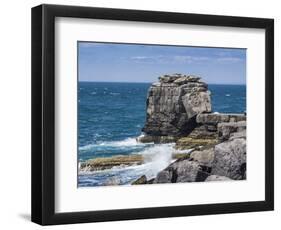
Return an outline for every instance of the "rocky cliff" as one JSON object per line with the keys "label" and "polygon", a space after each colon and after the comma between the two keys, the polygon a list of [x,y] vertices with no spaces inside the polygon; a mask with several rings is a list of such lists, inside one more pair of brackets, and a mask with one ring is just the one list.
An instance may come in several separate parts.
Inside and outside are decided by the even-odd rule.
{"label": "rocky cliff", "polygon": [[[176,142],[175,149],[182,150],[191,150],[189,153],[176,160],[158,174],[150,183],[168,183],[189,182],[212,181],[235,180],[241,180],[246,178],[246,114],[229,114],[211,113],[211,103],[210,94],[206,83],[202,82],[198,77],[176,74],[177,75],[166,75],[159,78],[159,83],[155,83],[149,90],[147,101],[147,119],[143,130],[146,134],[138,140],[146,142],[150,141],[155,143],[172,141]],[[144,180],[137,184],[146,183]]]}
{"label": "rocky cliff", "polygon": [[146,135],[146,140],[145,138],[141,141],[149,142],[153,139],[156,143],[161,136],[163,140],[166,140],[162,137],[177,137],[186,135],[192,131],[196,126],[196,115],[205,112],[211,112],[211,100],[207,85],[205,82],[201,81],[199,77],[188,75],[175,74],[173,75],[166,75],[159,77],[159,82],[152,84],[148,92],[147,103],[147,109],[146,122],[143,131]]}

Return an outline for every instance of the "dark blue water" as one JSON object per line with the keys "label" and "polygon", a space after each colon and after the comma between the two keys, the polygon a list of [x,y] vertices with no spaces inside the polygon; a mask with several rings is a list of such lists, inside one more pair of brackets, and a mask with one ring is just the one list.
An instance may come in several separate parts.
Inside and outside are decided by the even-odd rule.
{"label": "dark blue water", "polygon": [[[135,138],[141,134],[141,129],[144,125],[146,112],[146,99],[147,93],[150,83],[109,83],[79,82],[78,95],[78,110],[79,116],[78,120],[79,136],[78,140],[79,146],[79,161],[84,161],[91,158],[102,157],[107,157],[117,155],[140,154],[153,154],[156,156],[160,153],[157,165],[149,163],[148,167],[140,166],[123,169],[109,170],[102,172],[96,172],[92,174],[84,174],[79,175],[79,186],[93,186],[102,185],[108,180],[117,179],[119,184],[126,184],[144,174],[148,174],[152,176],[168,164],[173,150],[171,145],[162,145],[140,144],[136,142]],[[246,111],[246,86],[240,85],[209,85],[212,99],[212,109],[214,112],[227,113],[242,113]]]}
{"label": "dark blue water", "polygon": [[209,85],[209,89],[211,92],[212,108],[213,112],[226,113],[244,113],[246,110],[246,85]]}
{"label": "dark blue water", "polygon": [[83,160],[95,157],[103,157],[121,154],[124,155],[129,154],[133,151],[139,151],[143,148],[139,146],[132,146],[128,148],[134,138],[140,135],[145,121],[145,111],[147,90],[151,84],[145,83],[104,83],[80,82],[79,85],[79,140],[79,157]]}

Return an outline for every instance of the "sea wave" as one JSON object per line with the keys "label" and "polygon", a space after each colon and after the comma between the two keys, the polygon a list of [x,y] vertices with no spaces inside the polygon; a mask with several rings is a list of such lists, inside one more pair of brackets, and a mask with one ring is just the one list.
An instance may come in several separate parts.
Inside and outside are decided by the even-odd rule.
{"label": "sea wave", "polygon": [[[124,166],[117,166],[110,169],[92,172],[79,171],[79,186],[92,186],[103,185],[107,184],[107,180],[113,177],[119,180],[119,184],[129,184],[136,179],[145,174],[148,179],[155,178],[158,172],[166,168],[169,164],[173,162],[172,155],[175,151],[174,144],[155,144],[146,146],[142,151],[138,152],[133,152],[130,154],[140,154],[144,156],[144,163],[140,165]],[[130,140],[126,139],[121,143],[130,144],[135,144],[140,145],[140,143]],[[121,144],[119,142],[113,144]]]}
{"label": "sea wave", "polygon": [[126,139],[118,141],[107,141],[94,143],[79,147],[79,150],[85,151],[86,150],[90,150],[94,148],[103,146],[106,147],[132,147],[142,145],[142,146],[145,145],[145,144],[137,142],[136,138],[126,138]]}

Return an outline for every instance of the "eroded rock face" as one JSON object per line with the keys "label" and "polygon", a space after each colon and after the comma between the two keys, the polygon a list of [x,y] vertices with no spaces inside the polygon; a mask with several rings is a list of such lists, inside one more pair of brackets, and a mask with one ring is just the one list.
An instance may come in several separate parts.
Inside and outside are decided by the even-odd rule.
{"label": "eroded rock face", "polygon": [[236,180],[246,179],[246,140],[243,138],[237,138],[227,141],[226,141],[215,146],[214,159],[213,163],[212,164],[212,169],[211,174],[216,175],[229,177],[230,178]]}
{"label": "eroded rock face", "polygon": [[221,141],[223,141],[228,140],[233,133],[246,131],[246,121],[240,121],[238,122],[227,122],[219,123],[218,126],[218,136]]}
{"label": "eroded rock face", "polygon": [[201,165],[197,162],[186,159],[187,160],[180,160],[173,163],[168,167],[164,170],[159,172],[156,177],[154,181],[154,183],[174,183],[203,181],[209,176],[209,172],[200,166]]}
{"label": "eroded rock face", "polygon": [[207,84],[201,81],[199,77],[177,74],[172,75],[166,75],[159,77],[159,82],[152,85],[149,90],[147,101],[147,114],[146,123],[143,130],[147,136],[181,136],[187,134],[193,130],[197,126],[196,117],[197,114],[205,112],[211,112],[211,105],[210,92],[208,91]]}

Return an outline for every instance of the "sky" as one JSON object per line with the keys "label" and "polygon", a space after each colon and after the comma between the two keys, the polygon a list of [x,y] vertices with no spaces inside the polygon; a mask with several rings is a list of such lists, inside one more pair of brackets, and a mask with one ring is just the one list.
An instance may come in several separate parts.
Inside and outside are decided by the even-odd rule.
{"label": "sky", "polygon": [[113,43],[78,42],[78,74],[79,81],[114,82],[156,82],[161,75],[177,73],[188,74],[199,76],[209,84],[246,84],[246,49],[220,48],[182,46],[180,46],[129,44]]}

